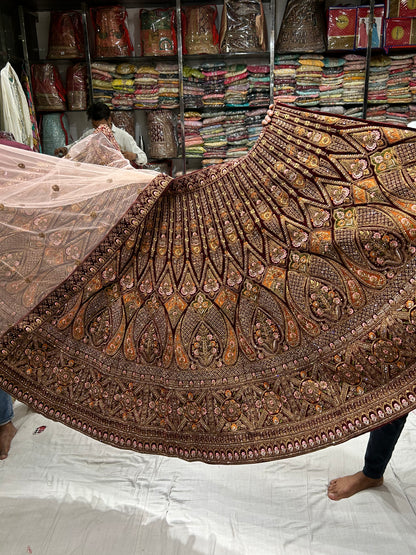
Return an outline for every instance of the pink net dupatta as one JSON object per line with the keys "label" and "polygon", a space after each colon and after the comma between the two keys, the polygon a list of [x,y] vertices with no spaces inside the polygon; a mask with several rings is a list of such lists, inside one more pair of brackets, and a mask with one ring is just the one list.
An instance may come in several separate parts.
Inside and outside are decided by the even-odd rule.
{"label": "pink net dupatta", "polygon": [[[415,407],[416,398],[416,134],[413,130],[277,105],[271,122],[247,156],[169,181],[164,176],[139,185],[134,170],[98,169],[64,160],[62,166],[48,158],[21,153],[9,169],[16,175],[10,190],[20,192],[21,210],[1,210],[6,222],[2,251],[8,274],[2,278],[2,291],[11,291],[21,307],[29,307],[53,289],[25,318],[4,333],[1,347],[0,386],[45,415],[100,440],[122,448],[214,463],[235,464],[284,458],[338,443],[382,425]],[[68,192],[61,174],[71,181],[70,205],[61,201]],[[38,214],[37,195],[46,203],[47,212]],[[61,266],[65,269],[59,280],[54,277]],[[57,232],[56,221],[64,223]]]}
{"label": "pink net dupatta", "polygon": [[72,273],[81,262],[104,238],[156,176],[157,172],[145,170],[133,170],[127,160],[113,148],[103,135],[93,135],[76,144],[68,155],[74,160],[60,159],[0,144],[0,334],[17,322]]}

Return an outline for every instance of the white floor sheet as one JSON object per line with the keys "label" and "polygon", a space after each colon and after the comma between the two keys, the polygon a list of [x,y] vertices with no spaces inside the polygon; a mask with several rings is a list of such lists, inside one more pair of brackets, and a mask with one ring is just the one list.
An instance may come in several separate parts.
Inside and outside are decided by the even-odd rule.
{"label": "white floor sheet", "polygon": [[17,402],[15,424],[18,430],[8,459],[0,463],[0,555],[7,555],[218,555],[373,555],[415,555],[416,548],[416,413],[410,415],[385,476],[385,483],[382,487],[360,493],[350,499],[334,502],[327,499],[326,490],[329,479],[361,469],[367,435],[312,454],[277,462],[228,467],[208,465],[155,456],[142,455],[104,445],[30,411]]}

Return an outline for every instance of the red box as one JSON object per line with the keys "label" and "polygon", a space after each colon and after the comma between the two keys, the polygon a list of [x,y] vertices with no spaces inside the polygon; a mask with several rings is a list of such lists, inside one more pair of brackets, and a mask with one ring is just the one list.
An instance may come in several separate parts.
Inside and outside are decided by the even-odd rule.
{"label": "red box", "polygon": [[416,46],[416,18],[388,18],[385,22],[385,38],[384,40],[386,48],[390,48],[399,47],[399,48],[412,47]]}
{"label": "red box", "polygon": [[416,0],[389,0],[389,10],[388,14],[390,18],[415,17],[416,17]]}
{"label": "red box", "polygon": [[[358,7],[357,10],[356,44],[355,45],[355,49],[367,48],[368,42],[368,28],[370,11],[370,7]],[[378,5],[374,7],[374,14],[372,34],[372,48],[381,48],[383,45],[384,9],[384,5]]]}
{"label": "red box", "polygon": [[357,8],[346,8],[330,7],[328,10],[328,23],[327,27],[328,43],[328,50],[350,50],[354,49],[355,43],[355,36],[357,13]]}

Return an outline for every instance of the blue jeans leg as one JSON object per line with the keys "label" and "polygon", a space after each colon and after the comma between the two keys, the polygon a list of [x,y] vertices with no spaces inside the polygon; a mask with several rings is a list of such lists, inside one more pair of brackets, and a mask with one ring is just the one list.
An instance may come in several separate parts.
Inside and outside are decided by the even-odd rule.
{"label": "blue jeans leg", "polygon": [[385,425],[370,432],[370,435],[366,451],[363,472],[368,478],[378,479],[382,477],[394,450],[397,441],[401,433],[408,415],[405,415]]}
{"label": "blue jeans leg", "polygon": [[13,409],[13,404],[11,396],[0,388],[0,426],[5,424],[9,422],[13,419],[14,414]]}

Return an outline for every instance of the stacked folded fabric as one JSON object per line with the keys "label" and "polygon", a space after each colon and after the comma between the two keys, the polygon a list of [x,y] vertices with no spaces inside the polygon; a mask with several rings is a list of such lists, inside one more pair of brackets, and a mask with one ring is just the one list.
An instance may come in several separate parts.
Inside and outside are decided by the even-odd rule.
{"label": "stacked folded fabric", "polygon": [[134,79],[137,68],[135,65],[128,63],[121,63],[116,66],[116,70],[113,74],[112,86],[113,90],[112,104],[114,108],[120,110],[133,109],[135,96],[134,98],[135,84]]}
{"label": "stacked folded fabric", "polygon": [[226,155],[227,151],[227,139],[224,127],[226,116],[226,112],[215,112],[213,113],[205,113],[202,122],[202,128],[200,129],[200,133],[204,140],[204,145],[205,151],[203,164],[204,166],[217,163],[222,162]]}
{"label": "stacked folded fabric", "polygon": [[341,105],[330,105],[328,106],[324,106],[316,107],[316,110],[327,113],[334,114],[341,114],[341,115],[345,113],[345,108]]}
{"label": "stacked folded fabric", "polygon": [[[210,151],[213,150],[220,149],[224,150],[228,143],[223,124],[225,121],[225,115],[222,114],[215,117],[204,117],[203,122],[203,126],[200,132],[204,140],[204,144]],[[217,158],[217,150],[215,154]]]}
{"label": "stacked folded fabric", "polygon": [[201,66],[201,70],[204,76],[204,88],[203,105],[208,108],[215,107],[219,108],[224,106],[225,90],[225,84],[224,82],[226,73],[225,64],[224,62],[217,62],[215,63],[206,63]]}
{"label": "stacked folded fabric", "polygon": [[248,153],[248,149],[247,145],[248,143],[248,132],[245,122],[246,110],[238,110],[236,111],[227,113],[224,123],[225,135],[226,133],[228,147],[226,157],[229,158],[233,158],[240,157]]}
{"label": "stacked folded fabric", "polygon": [[179,72],[177,63],[163,62],[156,63],[156,69],[159,74],[158,78],[159,98],[159,107],[162,108],[174,109],[179,107]]}
{"label": "stacked folded fabric", "polygon": [[244,107],[249,105],[247,99],[248,91],[249,87],[247,66],[242,64],[235,64],[227,67],[227,71],[225,75],[225,105],[232,107]]}
{"label": "stacked folded fabric", "polygon": [[388,108],[388,104],[382,104],[378,105],[374,106],[370,106],[367,108],[367,112],[366,117],[371,120],[381,122],[381,123],[386,122],[386,113]]}
{"label": "stacked folded fabric", "polygon": [[274,69],[274,95],[279,97],[279,101],[290,104],[296,101],[296,71],[299,66],[298,55],[294,54],[282,54],[277,56],[276,55]]}
{"label": "stacked folded fabric", "polygon": [[348,104],[359,104],[364,102],[365,74],[366,58],[364,56],[353,54],[347,54],[345,57],[346,62],[344,66],[343,87],[343,103]]}
{"label": "stacked folded fabric", "polygon": [[267,111],[263,108],[258,108],[258,109],[246,112],[245,119],[245,123],[247,130],[248,134],[247,149],[250,150],[253,146],[257,140],[263,128],[262,124],[262,120],[263,120]]}
{"label": "stacked folded fabric", "polygon": [[249,88],[247,98],[250,107],[255,107],[268,106],[270,102],[270,69],[268,65],[247,65]]}
{"label": "stacked folded fabric", "polygon": [[299,65],[296,71],[296,93],[297,95],[296,104],[300,106],[311,107],[319,105],[320,89],[321,81],[324,63],[323,62],[323,56],[318,54],[306,54],[299,57]]}
{"label": "stacked folded fabric", "polygon": [[394,105],[389,107],[386,111],[386,122],[397,125],[406,126],[409,120],[409,105]]}
{"label": "stacked folded fabric", "polygon": [[186,66],[183,67],[183,85],[184,105],[185,109],[199,109],[203,107],[204,85],[204,74],[197,68]]}
{"label": "stacked folded fabric", "polygon": [[387,99],[390,104],[397,104],[410,103],[412,100],[412,94],[410,90],[410,81],[412,76],[413,62],[413,55],[402,55],[400,56],[390,56],[391,62],[389,69],[389,78],[387,82]]}
{"label": "stacked folded fabric", "polygon": [[413,56],[413,64],[411,72],[411,77],[409,85],[409,89],[412,94],[412,102],[416,102],[416,56]]}
{"label": "stacked folded fabric", "polygon": [[200,133],[200,128],[202,127],[201,114],[198,112],[185,112],[184,116],[185,138],[185,153],[188,158],[200,157],[204,154],[205,150],[203,145],[204,141]]}
{"label": "stacked folded fabric", "polygon": [[361,104],[360,106],[356,106],[349,108],[345,110],[344,115],[348,117],[363,118],[363,108]]}
{"label": "stacked folded fabric", "polygon": [[409,118],[408,123],[416,120],[416,105],[414,104],[410,104],[409,107]]}
{"label": "stacked folded fabric", "polygon": [[345,60],[343,57],[337,58],[326,58],[322,59],[323,63],[321,82],[319,86],[320,95],[319,100],[320,107],[328,107],[338,105],[342,103],[343,85],[343,81]]}
{"label": "stacked folded fabric", "polygon": [[134,93],[135,97],[135,108],[144,109],[153,109],[158,107],[159,101],[159,87],[158,85],[159,73],[153,66],[147,65],[138,67],[135,74],[134,83],[135,89]]}
{"label": "stacked folded fabric", "polygon": [[379,56],[371,58],[370,67],[368,87],[368,104],[385,104],[387,101],[387,84],[389,76],[389,68],[391,64],[391,59],[387,56]]}
{"label": "stacked folded fabric", "polygon": [[113,108],[119,110],[129,110],[133,109],[135,102],[135,94],[132,92],[128,92],[122,89],[117,92],[116,90],[113,94],[112,101]]}
{"label": "stacked folded fabric", "polygon": [[93,94],[94,102],[103,102],[112,108],[112,103],[113,89],[112,85],[113,77],[116,73],[116,64],[112,64],[104,62],[94,62],[91,67],[92,76]]}

